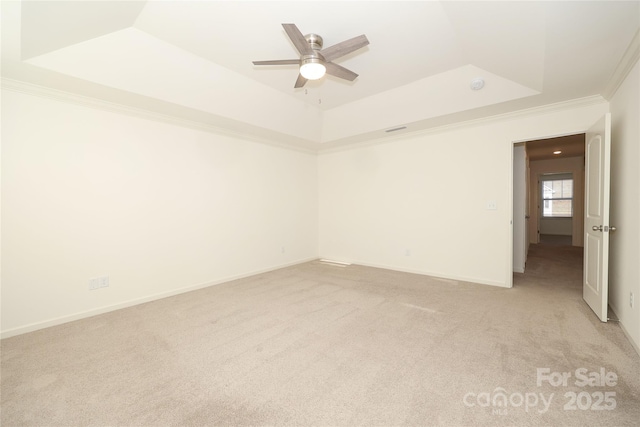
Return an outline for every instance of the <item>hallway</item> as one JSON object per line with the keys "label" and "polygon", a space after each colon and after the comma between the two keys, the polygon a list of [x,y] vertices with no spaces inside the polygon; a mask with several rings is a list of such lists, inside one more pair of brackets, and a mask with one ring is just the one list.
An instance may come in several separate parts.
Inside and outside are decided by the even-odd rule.
{"label": "hallway", "polygon": [[558,289],[560,288],[573,290],[576,296],[582,297],[583,253],[583,248],[560,244],[555,239],[541,239],[541,243],[530,245],[524,274],[514,272],[514,287],[534,285]]}

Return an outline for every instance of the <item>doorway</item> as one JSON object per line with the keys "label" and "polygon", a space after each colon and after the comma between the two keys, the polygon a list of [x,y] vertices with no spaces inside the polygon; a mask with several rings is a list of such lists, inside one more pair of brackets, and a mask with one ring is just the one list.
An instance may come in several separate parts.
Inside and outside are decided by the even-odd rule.
{"label": "doorway", "polygon": [[[617,229],[609,224],[610,212],[609,198],[610,188],[611,124],[611,114],[607,113],[591,125],[585,133],[558,138],[551,138],[538,141],[527,141],[525,145],[530,167],[530,176],[540,181],[540,176],[546,173],[554,173],[554,169],[560,169],[552,162],[562,158],[555,158],[548,153],[559,156],[566,153],[563,149],[554,147],[562,138],[573,139],[577,142],[571,146],[579,150],[580,156],[573,156],[573,168],[569,163],[563,164],[561,170],[566,167],[572,171],[573,183],[576,187],[573,196],[574,211],[573,222],[572,247],[583,251],[583,262],[580,270],[583,275],[582,294],[584,300],[598,318],[603,322],[608,321],[608,294],[609,234]],[[552,158],[541,159],[539,167],[533,168],[533,154],[537,148],[546,151],[544,155]],[[538,191],[529,191],[531,201],[538,210],[544,198]],[[533,227],[529,225],[531,243],[540,243],[540,229],[538,224],[534,232],[531,233]],[[516,218],[512,216],[512,225],[516,220],[524,222],[524,218]],[[515,177],[515,166],[513,181],[523,178]],[[512,153],[516,152],[515,144]],[[511,232],[516,228],[512,226]]]}
{"label": "doorway", "polygon": [[584,244],[584,202],[585,168],[585,133],[535,140],[514,144],[513,151],[513,272],[524,274],[530,245],[543,243],[550,246],[569,246],[581,248]]}

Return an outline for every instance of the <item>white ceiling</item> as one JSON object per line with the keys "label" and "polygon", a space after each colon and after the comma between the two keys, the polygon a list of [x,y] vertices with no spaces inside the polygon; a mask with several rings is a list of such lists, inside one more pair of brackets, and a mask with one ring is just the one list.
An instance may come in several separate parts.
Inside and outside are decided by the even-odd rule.
{"label": "white ceiling", "polygon": [[[42,1],[2,2],[2,76],[96,98],[305,147],[329,146],[382,137],[385,129],[403,125],[410,132],[457,121],[602,94],[640,25],[640,1],[563,2],[319,1],[151,1]],[[252,60],[291,59],[299,56],[280,24],[295,23],[303,33],[321,34],[326,47],[365,33],[370,45],[335,61],[361,75],[352,83],[329,76],[294,90],[297,66],[253,66]],[[469,90],[470,80],[482,76],[487,84],[481,91]]]}

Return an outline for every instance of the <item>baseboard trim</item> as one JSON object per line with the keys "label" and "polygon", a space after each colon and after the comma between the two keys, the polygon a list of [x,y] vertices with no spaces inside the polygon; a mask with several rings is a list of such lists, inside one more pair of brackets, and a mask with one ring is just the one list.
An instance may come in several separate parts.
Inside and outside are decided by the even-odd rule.
{"label": "baseboard trim", "polygon": [[3,339],[31,332],[98,315],[169,297],[197,290],[264,273],[317,260],[317,257],[310,257],[290,262],[267,268],[257,270],[212,281],[205,282],[140,298],[134,299],[111,305],[72,314],[34,323],[0,332],[0,339]]}
{"label": "baseboard trim", "polygon": [[[640,355],[640,344],[636,343],[622,321],[618,320],[617,324],[621,327],[621,329],[628,340],[638,355],[639,357]],[[617,319],[620,319],[613,306],[609,305],[609,306],[615,315]]]}
{"label": "baseboard trim", "polygon": [[358,265],[369,267],[378,268],[395,271],[421,275],[428,276],[439,279],[458,281],[476,284],[493,286],[505,288],[509,288],[506,283],[490,280],[466,277],[464,276],[448,275],[436,272],[426,271],[382,264],[372,263],[353,260],[349,260],[348,263]]}

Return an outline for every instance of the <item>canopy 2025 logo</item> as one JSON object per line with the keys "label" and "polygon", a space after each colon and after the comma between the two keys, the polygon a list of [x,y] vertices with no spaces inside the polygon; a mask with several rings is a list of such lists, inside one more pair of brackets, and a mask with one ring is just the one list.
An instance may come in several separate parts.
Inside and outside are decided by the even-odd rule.
{"label": "canopy 2025 logo", "polygon": [[[498,387],[492,392],[466,393],[463,399],[464,406],[487,408],[495,415],[507,415],[509,408],[522,408],[527,412],[534,409],[539,413],[546,413],[550,408],[556,393],[532,392],[515,392],[509,393],[503,387]],[[618,382],[618,375],[602,367],[597,371],[590,371],[586,368],[579,368],[574,371],[556,371],[552,372],[550,368],[537,368],[536,385],[540,387],[548,385],[554,388],[596,388],[607,388],[616,386]],[[590,391],[586,390],[578,392],[569,390],[564,393],[564,410],[614,410],[617,405],[615,391],[603,390]]]}
{"label": "canopy 2025 logo", "polygon": [[[573,376],[571,371],[557,372],[553,372],[548,368],[537,368],[537,385],[542,386],[545,382],[554,387],[567,387],[571,384],[575,387],[613,387],[617,385],[618,377],[615,372],[608,371],[602,366],[599,371],[590,371],[585,368],[579,368],[573,371]],[[564,410],[612,410],[616,408],[617,404],[615,391],[583,391],[579,392],[571,391],[564,392],[565,401]]]}

